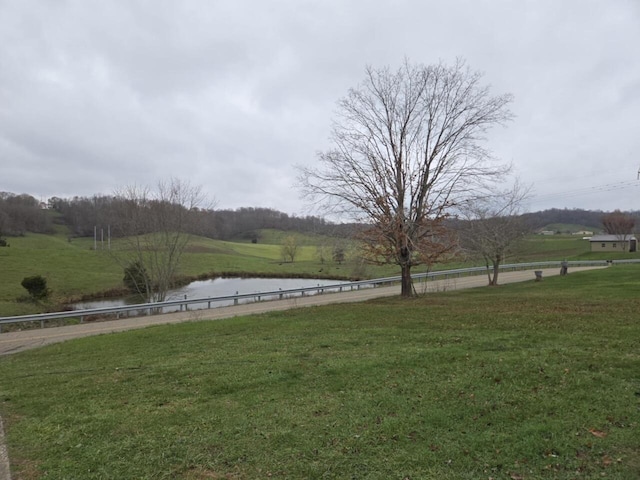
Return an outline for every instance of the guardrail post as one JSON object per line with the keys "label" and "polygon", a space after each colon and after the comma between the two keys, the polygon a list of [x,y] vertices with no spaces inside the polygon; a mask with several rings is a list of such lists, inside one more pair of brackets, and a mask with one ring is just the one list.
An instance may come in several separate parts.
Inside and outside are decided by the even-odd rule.
{"label": "guardrail post", "polygon": [[[238,299],[236,296],[234,299],[234,305],[238,305]],[[235,295],[238,295],[238,291],[237,292],[236,290]]]}

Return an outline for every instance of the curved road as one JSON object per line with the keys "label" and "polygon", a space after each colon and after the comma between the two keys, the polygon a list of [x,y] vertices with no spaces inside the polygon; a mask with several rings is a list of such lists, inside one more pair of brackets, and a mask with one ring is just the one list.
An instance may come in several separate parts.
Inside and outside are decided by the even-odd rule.
{"label": "curved road", "polygon": [[[99,322],[60,327],[27,330],[0,334],[0,355],[5,355],[49,344],[87,336],[125,331],[154,325],[203,320],[214,320],[301,307],[337,303],[357,302],[387,296],[399,295],[400,286],[392,286],[317,295],[215,308],[207,310],[198,310]],[[488,278],[483,275],[473,276],[438,280],[415,284],[418,292],[452,290],[485,286]],[[503,284],[534,280],[534,272],[530,270],[509,272],[500,272],[499,282]],[[559,274],[559,269],[543,269],[543,278]],[[570,273],[590,269],[607,267],[576,267],[571,269]]]}

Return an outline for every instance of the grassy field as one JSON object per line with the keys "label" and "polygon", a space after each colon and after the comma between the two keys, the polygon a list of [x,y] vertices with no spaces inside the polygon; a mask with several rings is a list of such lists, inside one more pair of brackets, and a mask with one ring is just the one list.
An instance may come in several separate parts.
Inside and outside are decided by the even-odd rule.
{"label": "grassy field", "polygon": [[[69,240],[67,233],[62,231],[54,235],[29,234],[23,237],[9,238],[10,248],[0,248],[0,316],[37,313],[46,310],[60,310],[64,304],[83,298],[98,297],[123,288],[123,269],[102,243],[95,251],[92,237]],[[340,265],[330,259],[320,262],[317,245],[329,245],[336,240],[312,235],[295,234],[299,244],[298,254],[294,263],[282,261],[281,246],[284,237],[291,233],[271,230],[264,230],[258,243],[220,241],[196,237],[183,257],[180,274],[187,278],[210,277],[221,275],[304,276],[315,278],[333,278],[338,279],[383,277],[400,274],[396,266],[364,265],[357,260],[357,254],[352,244],[347,250],[347,261]],[[527,261],[540,261],[570,259],[604,259],[629,257],[638,258],[638,254],[594,254],[589,251],[589,243],[575,236],[537,236],[526,237],[517,253],[507,258],[504,263]],[[53,294],[49,305],[38,305],[27,302],[16,302],[17,298],[27,296],[20,284],[23,278],[33,275],[44,275]],[[435,269],[469,267],[469,262],[437,265]],[[113,249],[118,248],[118,241],[113,241]],[[414,268],[415,274],[424,270]],[[330,247],[325,254],[330,257]]]}
{"label": "grassy field", "polygon": [[640,280],[638,266],[615,266],[608,269],[495,288],[433,294],[408,301],[392,298],[355,305],[319,307],[230,320],[158,327],[73,341],[0,359],[0,412],[4,419],[16,479],[254,479],[258,478],[415,479],[640,479],[640,325],[638,321]]}
{"label": "grassy field", "polygon": [[[41,312],[47,306],[16,302],[17,297],[26,296],[26,292],[20,284],[23,278],[33,275],[44,275],[52,292],[51,308],[57,310],[61,304],[87,296],[98,296],[104,293],[122,288],[123,269],[110,252],[99,243],[96,251],[92,238],[69,239],[63,232],[56,235],[29,234],[25,237],[9,238],[10,248],[0,248],[0,316],[27,314]],[[248,274],[282,276],[306,276],[324,278],[346,278],[368,276],[383,276],[395,273],[394,267],[367,266],[364,270],[355,261],[348,261],[341,265],[331,261],[323,263],[319,260],[314,242],[321,241],[317,237],[299,235],[300,247],[295,263],[282,262],[281,244],[227,242],[195,237],[183,259],[180,273],[187,277],[207,276],[212,277],[222,274]],[[266,232],[267,240],[276,241],[280,238],[275,232]],[[118,241],[113,241],[113,249],[118,248]]]}

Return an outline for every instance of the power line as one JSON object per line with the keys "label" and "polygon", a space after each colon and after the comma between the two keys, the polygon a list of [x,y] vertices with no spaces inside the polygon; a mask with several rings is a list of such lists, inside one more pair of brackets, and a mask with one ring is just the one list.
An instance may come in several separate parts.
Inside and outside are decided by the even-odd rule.
{"label": "power line", "polygon": [[[574,197],[578,196],[591,194],[595,193],[626,189],[635,187],[636,188],[640,187],[640,183],[637,181],[630,181],[613,183],[601,185],[584,187],[572,190],[547,194],[538,195],[534,195],[529,198],[532,200],[551,200]],[[640,169],[638,175],[640,180]]]}

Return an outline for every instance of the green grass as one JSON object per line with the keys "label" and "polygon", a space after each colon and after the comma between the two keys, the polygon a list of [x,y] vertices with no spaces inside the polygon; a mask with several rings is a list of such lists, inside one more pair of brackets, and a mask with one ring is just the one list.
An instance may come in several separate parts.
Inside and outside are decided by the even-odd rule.
{"label": "green grass", "polygon": [[523,261],[541,261],[569,259],[590,254],[590,247],[589,242],[578,236],[566,235],[555,235],[551,236],[537,235],[532,235],[525,238],[521,243],[518,250],[517,258]]}
{"label": "green grass", "polygon": [[10,248],[0,248],[0,315],[8,315],[41,311],[39,306],[27,303],[16,303],[17,298],[27,293],[20,284],[23,278],[34,275],[42,275],[47,279],[49,287],[58,298],[105,290],[121,284],[122,271],[104,251],[91,251],[87,242],[75,241],[69,242],[65,235],[52,235],[30,234],[24,237],[10,239]]}
{"label": "green grass", "polygon": [[[59,309],[59,304],[74,300],[84,296],[98,296],[103,293],[122,288],[123,269],[106,248],[106,244],[98,243],[98,249],[94,250],[93,238],[69,239],[63,232],[55,235],[27,234],[25,237],[9,238],[10,248],[0,248],[0,316],[27,314],[41,312],[46,308]],[[187,277],[214,276],[221,273],[230,274],[251,274],[281,276],[302,276],[328,278],[350,278],[356,276],[384,276],[398,272],[394,267],[380,267],[370,266],[364,271],[356,269],[353,262],[346,262],[342,266],[332,262],[321,263],[316,257],[316,247],[311,244],[317,237],[300,235],[300,248],[295,262],[288,263],[281,261],[281,246],[277,244],[228,242],[196,237],[183,257],[180,274]],[[15,302],[27,293],[20,284],[23,278],[33,275],[44,275],[53,294],[50,305],[39,305]],[[118,247],[118,240],[112,242],[114,249]],[[269,237],[276,238],[272,232]]]}
{"label": "green grass", "polygon": [[[29,234],[23,237],[9,238],[10,248],[0,248],[0,316],[37,313],[47,310],[60,310],[62,304],[85,297],[96,297],[122,288],[123,269],[101,242],[95,251],[93,238],[70,239],[63,231],[53,235]],[[187,278],[212,277],[222,274],[233,275],[248,275],[347,279],[383,277],[400,274],[395,265],[381,266],[367,265],[363,268],[354,259],[358,254],[352,243],[348,248],[350,260],[340,265],[333,261],[319,262],[316,244],[329,244],[333,240],[315,235],[296,234],[300,244],[295,262],[282,262],[281,243],[287,232],[264,230],[258,244],[242,241],[218,241],[196,236],[182,259],[180,274]],[[639,258],[637,253],[590,253],[588,242],[574,236],[546,236],[537,235],[524,238],[517,253],[509,256],[504,263],[574,259],[598,259]],[[47,305],[16,302],[27,293],[20,285],[23,278],[33,275],[44,275],[52,292],[51,302]],[[481,264],[481,261],[435,265],[435,269],[458,268]],[[425,268],[414,268],[414,273],[422,272]],[[116,239],[112,247],[119,247]]]}
{"label": "green grass", "polygon": [[616,267],[503,287],[433,294],[409,301],[391,298],[355,305],[319,307],[229,320],[166,326],[78,340],[1,358],[0,403],[16,478],[123,479],[299,478],[416,479],[625,479],[640,478],[640,367],[639,278],[636,266]]}
{"label": "green grass", "polygon": [[596,233],[600,232],[602,228],[595,228],[577,224],[573,224],[553,223],[554,224],[549,224],[539,230],[543,230],[556,232],[560,232],[563,234],[571,234],[577,232],[586,231],[590,231]]}

